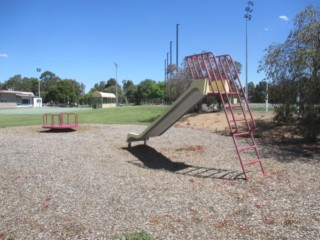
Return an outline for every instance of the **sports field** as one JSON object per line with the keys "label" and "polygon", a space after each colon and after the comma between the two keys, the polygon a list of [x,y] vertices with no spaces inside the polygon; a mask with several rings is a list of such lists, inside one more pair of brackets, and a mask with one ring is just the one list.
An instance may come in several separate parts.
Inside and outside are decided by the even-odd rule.
{"label": "sports field", "polygon": [[35,125],[42,125],[43,115],[45,113],[59,113],[70,112],[68,113],[77,112],[78,114],[78,118],[79,124],[148,124],[161,115],[167,108],[167,106],[153,106],[126,106],[114,108],[97,109],[76,107],[77,108],[63,108],[53,107],[31,108],[0,109],[0,127],[28,126]]}

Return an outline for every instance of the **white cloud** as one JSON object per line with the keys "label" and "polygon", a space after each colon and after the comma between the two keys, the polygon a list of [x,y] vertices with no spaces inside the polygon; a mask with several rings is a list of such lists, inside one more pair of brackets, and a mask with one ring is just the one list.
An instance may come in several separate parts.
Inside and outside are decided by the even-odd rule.
{"label": "white cloud", "polygon": [[8,58],[8,54],[2,53],[0,53],[0,57]]}
{"label": "white cloud", "polygon": [[287,16],[283,15],[281,16],[279,16],[279,18],[285,21],[288,21],[289,19]]}
{"label": "white cloud", "polygon": [[271,31],[272,29],[268,27],[266,27],[265,26],[264,31]]}

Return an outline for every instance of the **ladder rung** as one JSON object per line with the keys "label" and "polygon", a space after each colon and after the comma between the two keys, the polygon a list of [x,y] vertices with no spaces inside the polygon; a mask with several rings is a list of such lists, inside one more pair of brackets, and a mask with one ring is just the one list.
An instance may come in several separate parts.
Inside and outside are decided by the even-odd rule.
{"label": "ladder rung", "polygon": [[221,92],[222,95],[238,95],[238,92]]}
{"label": "ladder rung", "polygon": [[239,105],[229,105],[225,106],[225,108],[240,108],[243,106]]}
{"label": "ladder rung", "polygon": [[256,148],[256,145],[251,145],[251,146],[240,148],[238,148],[239,151],[243,151],[251,149]]}
{"label": "ladder rung", "polygon": [[239,133],[234,133],[233,136],[240,136],[249,135],[252,133],[250,132],[241,132]]}
{"label": "ladder rung", "polygon": [[254,164],[259,162],[260,164],[261,160],[260,159],[256,159],[258,160],[255,160],[248,162],[243,163],[244,166],[246,166]]}
{"label": "ladder rung", "polygon": [[245,122],[248,120],[246,119],[234,119],[233,121],[233,119],[228,122]]}

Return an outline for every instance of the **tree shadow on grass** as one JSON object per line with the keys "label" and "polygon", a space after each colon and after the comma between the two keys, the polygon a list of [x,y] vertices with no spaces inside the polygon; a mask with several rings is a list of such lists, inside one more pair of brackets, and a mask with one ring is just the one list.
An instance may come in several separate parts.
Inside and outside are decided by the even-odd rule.
{"label": "tree shadow on grass", "polygon": [[129,161],[129,163],[140,167],[149,169],[167,171],[172,173],[200,178],[222,179],[227,180],[243,180],[244,178],[243,173],[235,171],[223,169],[211,168],[190,165],[183,162],[174,162],[172,161],[161,153],[157,151],[153,148],[147,145],[139,145],[129,148],[122,148],[129,152],[137,158],[137,161]]}

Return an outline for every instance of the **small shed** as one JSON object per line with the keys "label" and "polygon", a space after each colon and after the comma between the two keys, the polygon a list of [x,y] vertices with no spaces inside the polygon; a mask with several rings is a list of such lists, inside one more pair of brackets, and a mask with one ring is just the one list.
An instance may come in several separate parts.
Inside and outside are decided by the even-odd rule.
{"label": "small shed", "polygon": [[115,94],[111,93],[101,92],[97,91],[92,94],[92,104],[93,108],[107,108],[116,107],[116,98]]}

